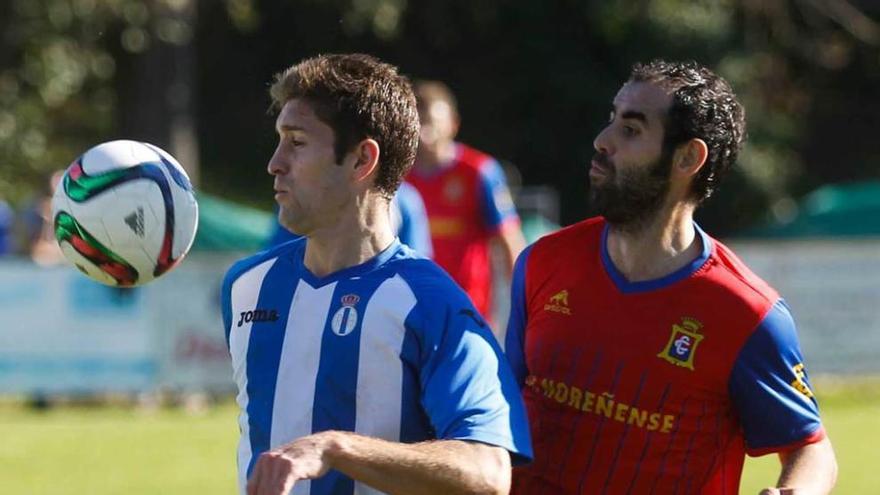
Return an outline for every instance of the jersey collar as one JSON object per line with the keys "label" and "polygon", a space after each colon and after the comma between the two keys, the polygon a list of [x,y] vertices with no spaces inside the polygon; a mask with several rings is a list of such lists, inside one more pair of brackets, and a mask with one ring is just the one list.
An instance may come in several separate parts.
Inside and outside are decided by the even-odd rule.
{"label": "jersey collar", "polygon": [[606,272],[612,281],[621,292],[627,294],[651,291],[664,288],[689,277],[701,268],[710,257],[713,246],[712,239],[694,222],[695,231],[702,241],[702,250],[699,256],[681,268],[672,273],[657,279],[634,282],[628,281],[620,272],[614,264],[608,252],[607,238],[610,227],[607,223],[604,225],[601,238],[601,260]]}
{"label": "jersey collar", "polygon": [[314,287],[321,286],[344,279],[351,279],[368,273],[389,261],[393,257],[401,250],[403,245],[398,238],[395,238],[389,246],[375,256],[358,265],[345,268],[322,277],[315,276],[305,265],[304,260],[305,248],[307,241],[302,243],[302,248],[297,255],[296,262],[300,265],[302,274],[302,279]]}

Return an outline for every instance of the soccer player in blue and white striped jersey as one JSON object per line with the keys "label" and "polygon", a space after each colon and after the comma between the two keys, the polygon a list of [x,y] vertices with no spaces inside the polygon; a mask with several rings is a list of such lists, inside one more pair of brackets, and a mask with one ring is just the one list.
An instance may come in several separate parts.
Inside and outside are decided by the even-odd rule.
{"label": "soccer player in blue and white striped jersey", "polygon": [[508,493],[511,463],[532,458],[525,413],[515,381],[490,331],[461,289],[434,263],[415,254],[394,237],[388,203],[412,163],[418,139],[418,114],[410,85],[393,67],[366,55],[328,55],[305,60],[279,75],[270,91],[279,111],[276,126],[280,141],[267,169],[274,176],[280,223],[302,237],[236,263],[228,272],[223,286],[223,313],[240,406],[239,480],[242,493],[261,494]]}

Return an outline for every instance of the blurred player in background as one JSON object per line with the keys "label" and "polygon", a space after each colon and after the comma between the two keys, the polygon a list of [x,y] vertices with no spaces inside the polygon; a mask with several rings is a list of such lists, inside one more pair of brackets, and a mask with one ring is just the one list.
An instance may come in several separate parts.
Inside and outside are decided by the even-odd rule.
{"label": "blurred player in background", "polygon": [[[514,494],[680,493],[736,494],[745,456],[778,453],[783,466],[777,485],[813,494],[828,493],[836,479],[836,461],[809,384],[792,316],[781,296],[747,268],[729,249],[694,224],[693,211],[712,193],[737,156],[745,135],[744,112],[727,82],[699,64],[656,62],[637,66],[615,97],[608,126],[594,139],[595,154],[590,170],[592,207],[601,214],[536,241],[518,259],[513,281],[512,309],[506,337],[506,351],[523,390],[532,427],[536,463],[515,471]],[[781,493],[775,487],[762,493]]]}
{"label": "blurred player in background", "polygon": [[391,66],[365,55],[328,55],[305,60],[278,76],[270,92],[280,112],[275,123],[280,141],[269,163],[282,225],[303,238],[243,260],[232,267],[224,280],[223,313],[240,406],[239,482],[247,494],[299,494],[408,493],[506,493],[509,488],[511,460],[527,460],[531,455],[524,409],[515,381],[490,331],[464,293],[435,263],[419,256],[397,240],[391,226],[388,204],[416,154],[419,124],[415,100],[408,81]]}
{"label": "blurred player in background", "polygon": [[24,250],[33,262],[41,266],[53,266],[64,262],[64,256],[55,237],[55,225],[52,216],[51,199],[55,191],[59,187],[64,174],[64,170],[58,170],[51,173],[46,179],[44,192],[20,212],[19,222],[22,233]]}
{"label": "blurred player in background", "polygon": [[[454,140],[459,129],[459,116],[455,97],[447,86],[437,81],[421,81],[414,84],[418,105],[421,128],[418,151],[413,169],[407,179],[421,193],[428,213],[435,261],[451,275],[466,291],[476,307],[484,317],[491,319],[492,285],[493,277],[489,252],[499,252],[503,260],[496,265],[504,268],[504,277],[509,278],[516,257],[525,244],[520,228],[520,222],[501,167],[494,158]],[[497,244],[497,250],[490,249],[492,244]]]}
{"label": "blurred player in background", "polygon": [[[427,215],[421,196],[413,186],[402,181],[391,203],[390,211],[392,226],[401,242],[413,249],[416,253],[429,258],[433,257],[433,252]],[[272,247],[301,237],[288,230],[278,220],[267,247]]]}
{"label": "blurred player in background", "polygon": [[14,212],[7,202],[0,197],[0,256],[6,255],[12,253],[12,229],[14,217]]}

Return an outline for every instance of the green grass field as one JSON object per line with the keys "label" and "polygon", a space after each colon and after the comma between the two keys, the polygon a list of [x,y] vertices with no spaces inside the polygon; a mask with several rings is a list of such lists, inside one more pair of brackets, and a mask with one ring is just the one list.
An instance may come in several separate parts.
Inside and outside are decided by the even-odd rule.
{"label": "green grass field", "polygon": [[[6,402],[0,405],[0,493],[33,495],[100,494],[156,495],[195,494],[235,494],[235,447],[237,440],[236,409],[231,403],[211,408],[205,414],[191,415],[177,409],[164,409],[148,412],[117,406],[85,407],[60,407],[41,412],[25,409],[20,403]],[[873,446],[880,444],[880,381],[855,384],[819,384],[820,400],[825,423],[836,449],[840,466],[839,482],[835,493],[846,494],[875,493],[876,487],[868,475],[875,467],[877,456]],[[741,493],[757,493],[762,487],[772,484],[778,473],[778,462],[774,456],[748,460]]]}
{"label": "green grass field", "polygon": [[[853,383],[817,381],[816,388],[824,424],[835,449],[839,467],[838,481],[834,494],[860,494],[877,493],[876,481],[869,475],[876,467],[878,456],[875,448],[880,442],[880,380],[860,380]],[[744,494],[755,493],[776,480],[779,470],[778,458],[772,454],[756,459],[748,458],[740,492]]]}

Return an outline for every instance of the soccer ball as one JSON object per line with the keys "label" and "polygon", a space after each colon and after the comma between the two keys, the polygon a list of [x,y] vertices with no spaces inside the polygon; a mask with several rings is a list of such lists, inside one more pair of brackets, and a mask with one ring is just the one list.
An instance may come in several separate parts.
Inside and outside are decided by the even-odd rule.
{"label": "soccer ball", "polygon": [[107,285],[127,287],[145,284],[166,273],[178,264],[191,247],[198,223],[198,208],[191,183],[183,168],[170,154],[151,144],[128,140],[118,140],[100,144],[88,150],[68,167],[52,198],[52,213],[55,236],[67,260],[92,279]]}

